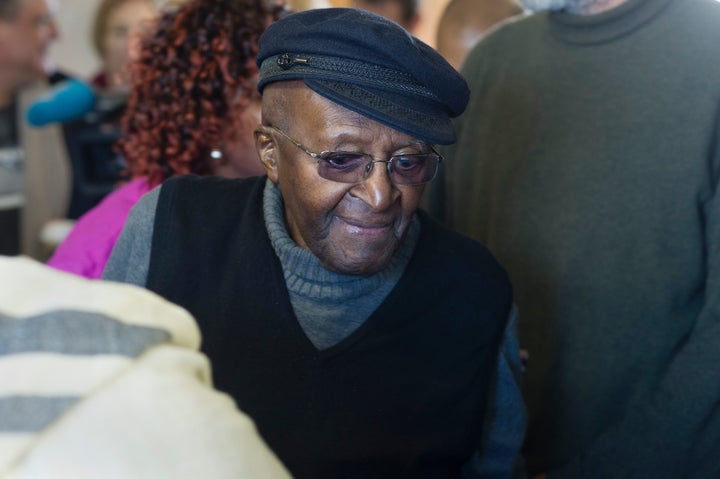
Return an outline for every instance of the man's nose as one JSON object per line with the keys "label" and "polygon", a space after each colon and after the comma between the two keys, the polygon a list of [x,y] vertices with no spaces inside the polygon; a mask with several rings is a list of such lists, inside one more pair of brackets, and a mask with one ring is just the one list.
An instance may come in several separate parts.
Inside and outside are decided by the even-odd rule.
{"label": "man's nose", "polygon": [[385,210],[396,201],[400,193],[399,191],[391,181],[387,161],[375,161],[368,166],[370,170],[366,177],[364,182],[359,185],[360,193],[357,195],[374,210],[379,211]]}

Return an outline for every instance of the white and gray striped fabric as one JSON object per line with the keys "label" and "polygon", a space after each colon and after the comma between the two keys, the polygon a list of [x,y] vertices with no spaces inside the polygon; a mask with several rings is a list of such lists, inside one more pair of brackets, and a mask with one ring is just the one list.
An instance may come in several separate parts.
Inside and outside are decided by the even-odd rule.
{"label": "white and gray striped fabric", "polygon": [[145,290],[128,285],[83,279],[53,270],[25,257],[0,257],[0,478],[86,477],[289,477],[274,455],[263,444],[250,420],[239,412],[230,398],[211,389],[208,359],[197,352],[201,339],[194,319],[186,311]]}

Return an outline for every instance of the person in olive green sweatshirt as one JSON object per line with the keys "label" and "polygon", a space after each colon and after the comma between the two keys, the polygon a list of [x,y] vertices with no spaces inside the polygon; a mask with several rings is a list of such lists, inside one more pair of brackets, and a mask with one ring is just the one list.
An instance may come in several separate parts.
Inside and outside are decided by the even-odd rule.
{"label": "person in olive green sweatshirt", "polygon": [[527,8],[552,10],[510,22],[479,42],[462,70],[472,89],[471,101],[459,124],[459,140],[447,153],[447,220],[451,226],[487,244],[510,274],[519,308],[520,345],[530,351],[524,387],[530,419],[525,451],[531,476],[547,474],[548,478],[720,478],[720,296],[720,3],[712,0],[526,0]]}

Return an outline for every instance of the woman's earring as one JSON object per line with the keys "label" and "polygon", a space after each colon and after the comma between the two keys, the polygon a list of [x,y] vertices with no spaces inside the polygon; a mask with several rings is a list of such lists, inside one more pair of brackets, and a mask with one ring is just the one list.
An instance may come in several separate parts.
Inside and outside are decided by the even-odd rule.
{"label": "woman's earring", "polygon": [[210,152],[210,157],[211,157],[213,161],[223,164],[223,155],[222,151],[218,148],[213,148]]}

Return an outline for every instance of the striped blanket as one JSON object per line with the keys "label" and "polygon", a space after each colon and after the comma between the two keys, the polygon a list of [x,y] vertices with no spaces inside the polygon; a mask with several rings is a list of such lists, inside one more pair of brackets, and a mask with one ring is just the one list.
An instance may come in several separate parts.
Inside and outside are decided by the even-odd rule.
{"label": "striped blanket", "polygon": [[25,257],[0,257],[0,478],[168,477],[230,477],[289,478],[284,468],[260,439],[251,420],[239,412],[230,398],[211,389],[209,363],[198,351],[200,335],[194,320],[186,311],[145,290],[128,285],[88,280],[52,270]]}

